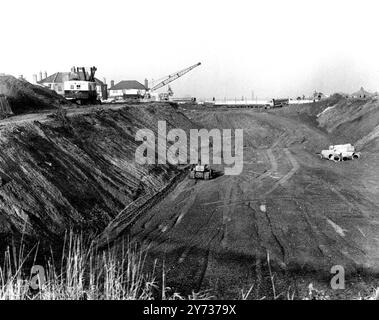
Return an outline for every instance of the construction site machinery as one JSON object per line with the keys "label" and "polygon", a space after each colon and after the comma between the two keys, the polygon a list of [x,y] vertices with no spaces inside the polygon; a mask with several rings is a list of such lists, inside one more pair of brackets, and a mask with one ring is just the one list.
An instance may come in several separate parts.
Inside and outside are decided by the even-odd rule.
{"label": "construction site machinery", "polygon": [[95,78],[96,67],[91,67],[89,75],[86,71],[84,67],[73,67],[70,76],[69,80],[64,82],[64,97],[67,99],[77,103],[78,104],[95,104],[100,103],[97,94]]}
{"label": "construction site machinery", "polygon": [[167,93],[159,94],[157,95],[153,92],[165,86],[181,77],[185,74],[197,67],[201,65],[200,61],[199,63],[193,65],[180,71],[171,74],[167,76],[162,79],[156,84],[151,88],[146,88],[147,90],[144,98],[150,100],[156,97],[160,100],[166,101],[170,99],[168,98],[173,95],[173,90],[169,87]]}
{"label": "construction site machinery", "polygon": [[289,99],[287,98],[283,99],[275,99],[271,100],[273,101],[273,108],[281,107],[289,105]]}
{"label": "construction site machinery", "polygon": [[360,152],[356,152],[355,148],[353,145],[349,144],[345,144],[343,145],[335,145],[329,146],[329,150],[322,150],[320,153],[320,158],[323,159],[328,159],[334,161],[343,161],[350,160],[359,159],[361,155]]}
{"label": "construction site machinery", "polygon": [[189,176],[190,179],[202,179],[207,180],[212,179],[214,174],[213,170],[209,168],[209,165],[196,165],[195,167],[191,168]]}

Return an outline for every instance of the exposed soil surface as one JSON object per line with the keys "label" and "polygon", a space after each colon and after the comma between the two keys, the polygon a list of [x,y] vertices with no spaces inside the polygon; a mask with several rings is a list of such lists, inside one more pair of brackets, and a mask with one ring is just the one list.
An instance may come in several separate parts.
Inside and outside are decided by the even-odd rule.
{"label": "exposed soil surface", "polygon": [[[347,297],[358,274],[367,273],[376,274],[379,270],[379,200],[378,196],[379,174],[379,154],[361,144],[362,158],[357,161],[335,162],[320,159],[315,153],[338,141],[354,143],[371,133],[370,129],[358,135],[357,128],[351,125],[356,134],[348,135],[340,128],[354,122],[351,107],[363,104],[372,111],[373,105],[378,106],[376,101],[349,101],[350,109],[338,99],[320,104],[264,112],[252,110],[226,110],[186,111],[188,116],[206,128],[244,128],[244,165],[242,174],[235,176],[222,176],[210,181],[184,180],[160,203],[138,220],[131,229],[132,238],[152,244],[149,250],[161,258],[165,257],[171,283],[178,291],[192,288],[211,287],[224,297],[235,297],[245,283],[265,286],[256,282],[260,278],[267,279],[267,254],[270,259],[272,268],[282,274],[284,281],[294,282],[323,280],[326,287],[332,276],[330,272],[332,265],[342,265],[350,278],[348,288],[342,295]],[[335,117],[320,120],[317,116],[331,104],[344,107],[338,112],[340,123],[333,131]],[[219,170],[224,170],[219,166],[214,167]],[[333,291],[331,295],[341,294]]]}
{"label": "exposed soil surface", "polygon": [[13,114],[23,114],[46,109],[51,109],[72,105],[66,99],[56,93],[56,92],[44,87],[31,84],[25,80],[21,80],[9,75],[0,76],[0,94],[6,97]]}
{"label": "exposed soil surface", "polygon": [[[129,205],[137,206],[142,201],[156,194],[182,171],[174,165],[138,165],[135,161],[135,151],[140,142],[135,142],[135,134],[139,128],[148,128],[156,133],[158,120],[166,120],[168,129],[176,126],[187,130],[196,126],[185,116],[168,105],[148,105],[126,106],[119,105],[114,106],[90,107],[69,109],[67,113],[45,112],[12,117],[0,121],[0,222],[0,230],[1,238],[20,238],[22,234],[27,238],[49,242],[62,239],[65,230],[72,228],[88,233],[99,233],[122,210]],[[10,243],[6,241],[1,242],[3,246]]]}
{"label": "exposed soil surface", "polygon": [[[315,283],[334,297],[349,297],[378,285],[376,276],[379,270],[379,176],[378,129],[379,121],[378,100],[344,99],[339,95],[322,102],[270,110],[193,108],[177,109],[167,104],[109,105],[98,107],[74,108],[68,104],[66,116],[59,103],[44,111],[44,107],[35,109],[34,113],[20,114],[0,121],[0,237],[3,246],[9,243],[10,237],[24,237],[49,242],[59,240],[68,228],[97,233],[100,244],[127,236],[135,241],[149,245],[150,265],[157,258],[165,263],[168,285],[181,293],[210,288],[221,298],[237,298],[254,283],[251,297],[260,298],[273,293],[267,260],[276,276],[277,292],[305,293],[310,282]],[[168,130],[178,127],[187,131],[198,128],[244,129],[244,171],[238,176],[223,175],[224,165],[213,165],[219,176],[209,181],[187,179],[186,166],[136,164],[134,156],[137,145],[135,134],[139,128],[151,129],[157,138],[158,120],[166,120]],[[363,154],[359,160],[340,162],[321,160],[316,153],[334,143],[353,143]],[[344,291],[330,291],[330,268],[341,264],[346,270],[348,280]]]}

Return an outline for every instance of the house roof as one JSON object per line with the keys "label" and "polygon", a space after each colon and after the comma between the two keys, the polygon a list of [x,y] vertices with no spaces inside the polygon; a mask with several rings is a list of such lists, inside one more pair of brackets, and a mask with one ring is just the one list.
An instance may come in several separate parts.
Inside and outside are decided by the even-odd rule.
{"label": "house roof", "polygon": [[37,82],[40,84],[49,83],[61,83],[65,80],[63,79],[66,78],[68,79],[69,75],[69,72],[57,72]]}
{"label": "house roof", "polygon": [[97,78],[95,76],[95,81],[97,85],[105,85],[105,83]]}
{"label": "house roof", "polygon": [[352,94],[352,96],[371,96],[374,94],[372,93],[371,93],[363,89],[365,88],[361,87],[360,90]]}
{"label": "house roof", "polygon": [[[67,81],[70,79],[75,78],[79,75],[79,77],[81,80],[85,80],[84,79],[83,73],[79,73],[65,72],[57,72],[37,82],[38,84],[51,83],[64,83],[62,82]],[[95,77],[95,80],[96,84],[100,85],[104,85],[104,83],[100,80]]]}
{"label": "house roof", "polygon": [[109,89],[112,90],[118,90],[131,89],[146,90],[145,86],[135,80],[123,80],[125,81],[121,81]]}

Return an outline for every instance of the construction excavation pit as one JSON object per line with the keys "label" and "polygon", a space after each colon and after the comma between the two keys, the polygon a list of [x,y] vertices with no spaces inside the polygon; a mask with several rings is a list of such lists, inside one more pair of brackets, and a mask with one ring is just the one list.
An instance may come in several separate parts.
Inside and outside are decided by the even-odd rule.
{"label": "construction excavation pit", "polygon": [[[0,123],[0,219],[1,251],[14,243],[33,247],[38,241],[40,250],[37,258],[42,266],[51,252],[58,254],[69,231],[80,234],[101,252],[121,246],[130,246],[141,251],[144,263],[140,267],[145,275],[154,270],[156,283],[164,283],[173,292],[188,296],[197,292],[200,297],[209,296],[221,299],[299,299],[319,297],[338,299],[354,298],[378,287],[379,257],[378,245],[379,239],[379,170],[379,148],[378,139],[379,103],[375,98],[357,101],[338,95],[316,102],[272,108],[235,108],[166,103],[112,104],[74,106],[59,96],[13,78],[1,77],[0,106],[4,116]],[[158,123],[165,121],[168,131],[180,128],[189,142],[191,130],[243,130],[243,164],[239,174],[227,174],[225,161],[214,163],[214,140],[207,141],[210,152],[209,163],[192,163],[190,154],[199,150],[187,149],[182,163],[137,162],[135,157],[136,151],[145,140],[136,138],[138,130],[148,130],[155,139],[153,158],[158,159],[161,146]],[[167,138],[167,149],[178,140]],[[152,296],[161,298],[161,291],[153,289]],[[338,291],[333,286],[333,278],[343,276],[336,284]],[[334,162],[340,160],[351,160],[339,165]],[[237,143],[232,142],[231,150],[235,150]]]}

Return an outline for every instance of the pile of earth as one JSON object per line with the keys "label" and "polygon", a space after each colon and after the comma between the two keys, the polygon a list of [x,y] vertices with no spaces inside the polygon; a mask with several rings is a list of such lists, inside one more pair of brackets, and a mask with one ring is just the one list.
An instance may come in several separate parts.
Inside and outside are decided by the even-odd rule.
{"label": "pile of earth", "polygon": [[0,96],[5,96],[11,108],[12,114],[22,114],[30,112],[34,112],[45,109],[55,109],[62,105],[69,104],[69,102],[64,98],[56,93],[56,92],[44,87],[32,84],[25,80],[16,78],[9,75],[0,76]]}

